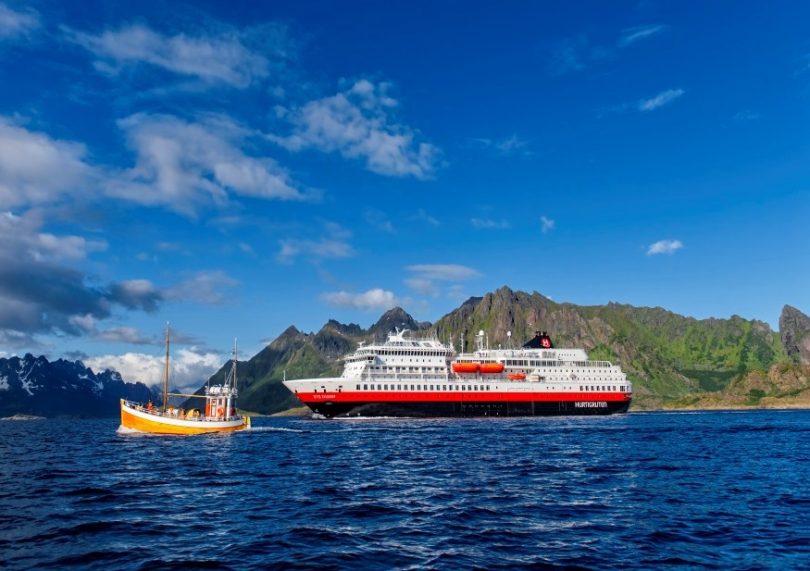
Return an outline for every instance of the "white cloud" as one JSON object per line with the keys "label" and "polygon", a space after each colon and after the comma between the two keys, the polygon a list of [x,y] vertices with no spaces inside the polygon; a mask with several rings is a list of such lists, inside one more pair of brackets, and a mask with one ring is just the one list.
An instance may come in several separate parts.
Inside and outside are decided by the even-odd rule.
{"label": "white cloud", "polygon": [[40,27],[40,21],[39,14],[33,10],[19,11],[13,10],[3,3],[0,3],[0,40],[15,38],[28,34],[32,31]]}
{"label": "white cloud", "polygon": [[405,267],[407,270],[416,274],[426,279],[448,281],[456,281],[472,279],[481,276],[477,270],[462,265],[452,264],[418,264]]}
{"label": "white cloud", "polygon": [[555,229],[556,223],[554,220],[549,218],[545,216],[541,216],[540,220],[541,224],[541,229],[543,233],[547,233]]}
{"label": "white cloud", "polygon": [[199,207],[206,204],[225,204],[229,190],[240,195],[266,199],[303,200],[311,198],[295,188],[287,172],[268,157],[250,157],[239,148],[249,133],[225,118],[211,119],[198,123],[190,123],[174,116],[137,114],[118,122],[127,135],[128,145],[138,154],[134,168],[123,173],[108,185],[108,194],[145,205],[164,205],[182,214],[194,215]]}
{"label": "white cloud", "polygon": [[639,41],[651,38],[665,30],[666,26],[662,25],[644,25],[628,28],[623,30],[620,38],[618,44],[621,47],[626,47]]}
{"label": "white cloud", "polygon": [[0,213],[0,241],[7,250],[15,252],[21,259],[27,258],[37,261],[68,260],[80,260],[85,258],[90,252],[106,250],[108,245],[105,240],[92,240],[80,236],[70,235],[59,236],[45,232],[41,232],[43,221],[41,214],[35,210],[30,210],[20,217],[10,212]]}
{"label": "white cloud", "polygon": [[148,345],[155,344],[156,339],[144,337],[138,330],[132,327],[118,327],[96,332],[95,337],[100,340],[110,342],[125,343],[137,345]]}
{"label": "white cloud", "polygon": [[511,228],[511,224],[505,220],[497,220],[476,218],[472,218],[470,221],[473,226],[478,229],[507,229]]}
{"label": "white cloud", "polygon": [[643,112],[649,112],[664,106],[673,102],[684,94],[685,90],[679,88],[677,89],[671,89],[663,91],[651,98],[639,101],[637,109]]}
{"label": "white cloud", "polygon": [[[418,264],[405,267],[415,275],[404,280],[407,286],[421,294],[436,297],[440,294],[440,287],[434,282],[456,282],[469,280],[479,277],[480,273],[474,269],[466,266],[454,264]],[[451,284],[447,289],[449,297],[455,296],[462,286],[458,284]]]}
{"label": "white cloud", "polygon": [[[162,381],[164,366],[164,357],[132,352],[119,355],[105,355],[88,358],[84,360],[85,365],[97,372],[105,370],[109,368],[118,371],[127,382],[141,382],[149,386],[160,385]],[[204,385],[208,378],[216,372],[222,365],[221,357],[217,353],[199,351],[192,347],[174,352],[170,361],[171,366],[170,375],[170,387],[183,392],[194,391]]]}
{"label": "white cloud", "polygon": [[84,145],[72,142],[55,140],[45,134],[32,131],[15,124],[9,118],[0,117],[0,208],[22,207],[41,204],[50,204],[67,194],[75,192],[86,186],[93,176],[93,171],[84,159],[86,153]]}
{"label": "white cloud", "polygon": [[390,87],[387,83],[375,84],[367,80],[359,80],[350,87],[332,96],[311,101],[296,109],[288,111],[284,110],[283,117],[292,124],[293,132],[287,137],[267,136],[273,141],[292,151],[313,148],[326,152],[337,152],[347,158],[364,160],[368,170],[382,175],[404,177],[410,176],[420,179],[430,178],[434,173],[439,157],[439,150],[432,144],[416,141],[417,133],[411,128],[392,119],[393,110],[399,103],[387,94]]}
{"label": "white cloud", "polygon": [[647,255],[652,255],[663,254],[672,255],[678,250],[684,247],[683,243],[679,240],[660,240],[648,246]]}
{"label": "white cloud", "polygon": [[[246,88],[256,81],[267,77],[271,70],[271,63],[265,56],[255,52],[246,46],[247,35],[234,29],[225,29],[215,35],[190,36],[185,34],[170,36],[164,35],[143,25],[136,24],[123,27],[118,30],[108,30],[96,35],[65,29],[68,39],[90,51],[98,58],[95,63],[97,69],[108,74],[117,74],[125,67],[140,64],[147,64],[180,75],[196,78],[208,83],[221,83],[237,88]],[[268,25],[257,33],[274,39],[276,56],[284,56],[286,36],[283,26]]]}
{"label": "white cloud", "polygon": [[226,299],[222,289],[235,287],[239,282],[221,271],[216,271],[201,271],[164,291],[164,298],[172,300],[185,300],[214,305],[221,303]]}
{"label": "white cloud", "polygon": [[327,223],[323,225],[327,232],[328,236],[318,240],[289,238],[279,241],[280,249],[276,259],[280,262],[287,264],[292,263],[300,256],[305,256],[315,262],[327,259],[337,259],[350,257],[354,255],[354,250],[347,240],[351,233],[335,223]]}
{"label": "white cloud", "polygon": [[347,307],[364,310],[385,310],[390,309],[398,305],[399,301],[395,294],[389,291],[377,288],[361,293],[351,293],[344,291],[335,292],[323,294],[322,299],[327,303],[334,306]]}

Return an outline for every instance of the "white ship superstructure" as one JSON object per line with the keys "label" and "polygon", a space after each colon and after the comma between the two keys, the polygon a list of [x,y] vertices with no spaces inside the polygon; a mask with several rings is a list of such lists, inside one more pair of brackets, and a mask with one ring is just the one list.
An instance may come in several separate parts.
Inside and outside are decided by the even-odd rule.
{"label": "white ship superstructure", "polygon": [[619,366],[606,361],[591,361],[583,349],[554,348],[546,333],[540,333],[521,348],[487,349],[483,331],[476,338],[476,351],[457,354],[451,345],[442,344],[438,339],[417,339],[406,336],[407,331],[398,331],[389,335],[385,343],[364,345],[346,357],[344,371],[340,377],[287,380],[283,383],[315,412],[328,417],[339,416],[498,416],[576,414],[606,414],[626,411],[632,398],[632,386]]}

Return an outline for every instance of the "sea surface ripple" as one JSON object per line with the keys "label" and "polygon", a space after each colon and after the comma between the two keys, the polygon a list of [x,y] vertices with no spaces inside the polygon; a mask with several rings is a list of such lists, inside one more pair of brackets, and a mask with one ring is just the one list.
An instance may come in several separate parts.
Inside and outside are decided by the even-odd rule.
{"label": "sea surface ripple", "polygon": [[253,431],[227,435],[168,437],[118,434],[116,420],[0,421],[0,569],[40,569],[383,569],[581,569],[624,568],[795,569],[810,566],[810,411],[761,412],[639,413],[607,417],[447,420],[319,420],[288,418],[255,419]]}

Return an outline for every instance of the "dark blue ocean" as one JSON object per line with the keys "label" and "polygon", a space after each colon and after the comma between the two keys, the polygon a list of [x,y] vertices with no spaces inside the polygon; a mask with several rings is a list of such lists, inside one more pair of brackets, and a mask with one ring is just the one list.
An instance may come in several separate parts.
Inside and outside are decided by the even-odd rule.
{"label": "dark blue ocean", "polygon": [[634,413],[610,417],[449,420],[361,420],[257,419],[251,432],[215,436],[173,437],[118,435],[116,420],[1,421],[0,431],[0,568],[177,569],[424,569],[554,569],[651,568],[780,569],[810,568],[810,411],[779,412]]}

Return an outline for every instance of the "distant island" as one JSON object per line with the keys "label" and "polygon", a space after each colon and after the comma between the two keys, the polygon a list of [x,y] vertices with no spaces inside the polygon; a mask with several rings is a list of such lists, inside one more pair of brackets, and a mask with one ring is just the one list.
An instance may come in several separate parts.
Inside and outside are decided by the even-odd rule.
{"label": "distant island", "polygon": [[[435,323],[417,322],[401,308],[390,309],[369,329],[330,320],[316,333],[303,333],[292,325],[251,359],[239,363],[240,408],[256,414],[275,414],[301,407],[296,398],[280,383],[285,373],[291,378],[339,375],[343,367],[339,358],[355,349],[359,343],[381,338],[396,327],[412,330],[414,335],[437,335],[442,341],[452,338],[459,348],[462,334],[469,348],[478,329],[487,331],[491,343],[505,343],[510,330],[514,340],[529,339],[538,327],[550,332],[557,346],[584,347],[591,358],[618,362],[634,384],[635,397],[631,410],[685,410],[751,408],[810,408],[810,317],[786,304],[781,313],[778,333],[766,323],[736,316],[726,319],[693,319],[659,308],[645,308],[615,303],[593,306],[558,303],[536,292],[530,294],[503,287],[482,297],[473,297]],[[111,370],[96,375],[79,362],[45,360],[28,355],[23,358],[0,359],[0,417],[18,413],[48,416],[115,416],[120,396],[143,401],[157,396],[146,385],[127,383]],[[219,383],[228,368],[227,363],[210,380]],[[86,405],[76,405],[78,395],[90,396]]]}

